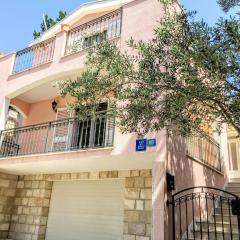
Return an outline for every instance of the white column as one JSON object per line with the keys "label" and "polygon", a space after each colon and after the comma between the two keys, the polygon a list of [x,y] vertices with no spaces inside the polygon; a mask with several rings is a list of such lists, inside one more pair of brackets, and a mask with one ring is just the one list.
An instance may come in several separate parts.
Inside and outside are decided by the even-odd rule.
{"label": "white column", "polygon": [[8,98],[4,97],[0,99],[0,130],[4,130],[6,126],[6,123],[8,115],[8,111],[10,103],[10,100]]}
{"label": "white column", "polygon": [[228,174],[228,178],[230,175],[230,169],[229,162],[230,164],[229,158],[229,154],[228,143],[227,126],[227,124],[223,124],[222,127],[222,129],[219,142],[220,144],[220,148],[222,161],[223,163],[223,167],[225,167],[226,168],[222,170],[226,170]]}

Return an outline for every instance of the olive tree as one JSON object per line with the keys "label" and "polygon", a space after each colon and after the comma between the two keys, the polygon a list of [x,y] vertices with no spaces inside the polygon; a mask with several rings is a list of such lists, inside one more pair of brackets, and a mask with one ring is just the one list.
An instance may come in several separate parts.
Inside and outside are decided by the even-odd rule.
{"label": "olive tree", "polygon": [[123,52],[112,42],[104,42],[89,49],[86,61],[86,68],[80,76],[72,81],[63,81],[56,83],[61,96],[70,95],[76,98],[76,102],[67,105],[69,109],[77,108],[79,117],[83,118],[96,116],[98,104],[106,99],[110,100],[112,112],[108,113],[118,117],[118,124],[123,132],[137,132],[143,134],[150,131],[157,131],[170,126],[175,126],[181,135],[188,135],[217,120],[219,124],[226,123],[232,125],[240,134],[240,23],[238,18],[220,19],[212,28],[203,21],[196,21],[193,14],[189,13],[168,11],[172,1],[162,0],[165,7],[165,15],[160,21],[152,39],[146,42],[130,39],[127,43],[129,50]]}

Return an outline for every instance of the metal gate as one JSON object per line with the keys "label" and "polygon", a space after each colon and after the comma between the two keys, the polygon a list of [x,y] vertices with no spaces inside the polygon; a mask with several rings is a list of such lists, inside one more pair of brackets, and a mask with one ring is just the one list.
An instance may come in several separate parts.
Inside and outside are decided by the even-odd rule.
{"label": "metal gate", "polygon": [[198,187],[191,187],[178,192],[172,195],[172,222],[173,240],[190,240],[194,239],[209,240],[240,240],[240,200],[238,196],[232,193],[217,188],[200,186]]}

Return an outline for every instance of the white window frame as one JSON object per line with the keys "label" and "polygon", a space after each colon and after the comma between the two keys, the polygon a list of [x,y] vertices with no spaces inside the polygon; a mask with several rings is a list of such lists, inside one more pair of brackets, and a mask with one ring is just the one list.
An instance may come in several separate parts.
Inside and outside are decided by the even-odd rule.
{"label": "white window frame", "polygon": [[[228,139],[228,143],[229,159],[229,167],[230,171],[240,171],[240,138],[231,138],[233,139]],[[230,145],[233,143],[236,143],[236,149],[237,159],[237,163],[238,169],[234,170],[236,169],[233,169],[232,154]]]}

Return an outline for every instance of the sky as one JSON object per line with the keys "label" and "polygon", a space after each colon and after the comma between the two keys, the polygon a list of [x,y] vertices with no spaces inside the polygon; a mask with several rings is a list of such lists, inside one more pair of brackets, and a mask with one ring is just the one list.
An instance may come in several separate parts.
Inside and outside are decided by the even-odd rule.
{"label": "sky", "polygon": [[[38,30],[41,22],[43,18],[43,13],[47,14],[51,17],[55,18],[58,14],[58,10],[63,10],[68,12],[72,11],[80,5],[85,2],[89,2],[89,0],[2,0],[0,6],[0,22],[2,23],[2,27],[0,29],[0,52],[12,52],[20,50],[26,47],[33,38],[32,34],[35,29]],[[212,25],[220,16],[227,17],[222,11],[215,0],[180,0],[181,4],[188,10],[198,10],[198,17],[203,19]]]}

